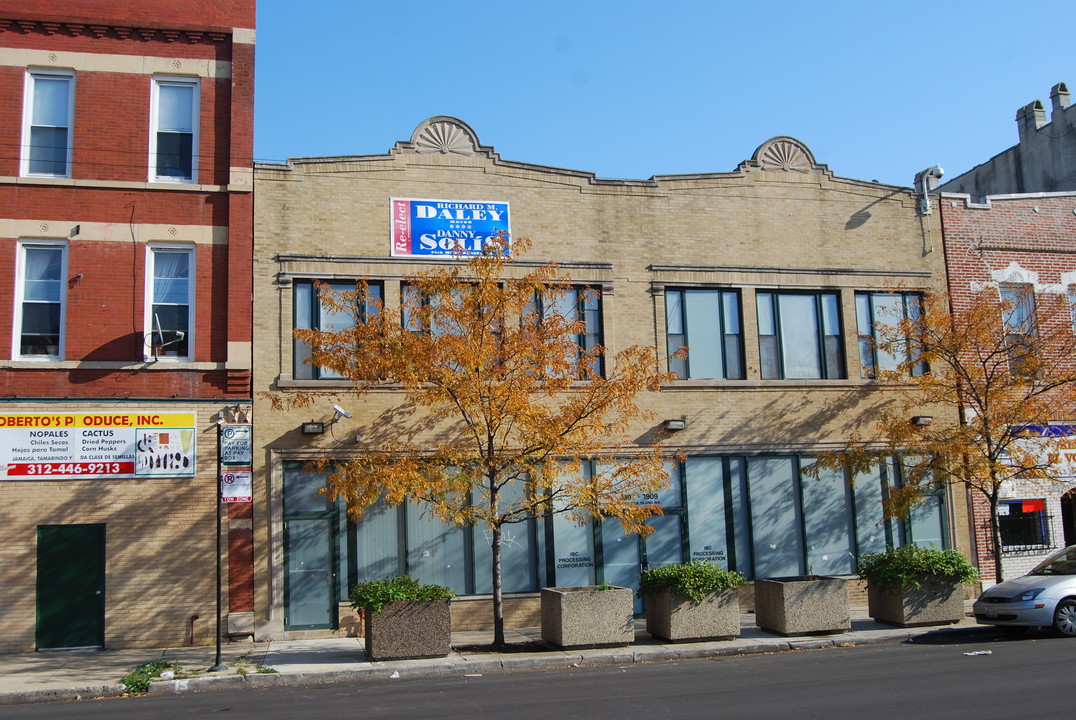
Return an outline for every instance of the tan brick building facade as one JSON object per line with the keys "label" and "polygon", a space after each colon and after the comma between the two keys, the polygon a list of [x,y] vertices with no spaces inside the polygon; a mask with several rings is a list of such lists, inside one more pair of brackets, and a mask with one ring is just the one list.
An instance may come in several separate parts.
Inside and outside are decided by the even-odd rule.
{"label": "tan brick building facade", "polygon": [[[534,242],[523,263],[557,261],[575,283],[600,290],[600,335],[610,355],[632,344],[656,345],[665,364],[670,346],[691,346],[685,378],[643,399],[659,420],[684,419],[668,446],[685,454],[666,504],[665,524],[644,545],[595,526],[577,530],[542,520],[520,538],[515,597],[525,600],[541,585],[603,581],[631,585],[641,563],[708,557],[756,577],[807,573],[850,574],[857,554],[901,542],[937,542],[967,549],[967,507],[963,494],[949,491],[905,523],[880,521],[881,484],[900,482],[896,462],[856,484],[801,480],[798,472],[814,449],[840,447],[854,429],[869,431],[872,416],[891,393],[862,376],[857,314],[886,298],[899,299],[946,285],[938,215],[919,215],[912,190],[837,177],[793,137],[772,138],[732,172],[622,180],[504,160],[459,119],[435,116],[384,155],[312,158],[255,166],[255,528],[258,637],[269,638],[307,630],[347,632],[337,608],[351,582],[379,573],[408,571],[477,599],[485,595],[481,533],[438,531],[408,511],[385,511],[382,526],[347,523],[341,508],[304,500],[321,481],[304,471],[301,460],[358,453],[398,429],[389,421],[401,398],[389,388],[356,400],[342,383],[318,378],[296,360],[291,330],[310,319],[310,280],[350,282],[362,276],[380,289],[387,307],[399,302],[402,280],[445,259],[390,254],[390,211],[392,198],[505,203],[510,209],[510,231]],[[274,411],[264,393],[287,394],[299,388],[326,390],[325,399],[302,411]],[[328,422],[322,434],[302,434],[302,422]],[[334,401],[353,415],[334,418]],[[399,547],[371,553],[388,540]],[[950,418],[948,409],[938,408],[938,422]],[[593,563],[562,563],[570,555]]]}

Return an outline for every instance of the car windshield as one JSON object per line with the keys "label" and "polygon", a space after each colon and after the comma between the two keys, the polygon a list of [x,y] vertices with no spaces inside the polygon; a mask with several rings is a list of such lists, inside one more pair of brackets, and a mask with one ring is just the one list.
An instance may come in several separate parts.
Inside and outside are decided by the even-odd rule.
{"label": "car windshield", "polygon": [[1076,575],[1076,546],[1067,549],[1048,559],[1034,568],[1029,574],[1038,576],[1051,575]]}

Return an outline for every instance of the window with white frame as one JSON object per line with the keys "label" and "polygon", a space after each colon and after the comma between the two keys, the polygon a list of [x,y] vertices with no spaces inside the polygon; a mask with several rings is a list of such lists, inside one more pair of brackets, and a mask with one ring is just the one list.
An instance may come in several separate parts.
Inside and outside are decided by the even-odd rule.
{"label": "window with white frame", "polygon": [[1076,285],[1069,286],[1068,293],[1068,297],[1072,322],[1073,331],[1076,332]]}
{"label": "window with white frame", "polygon": [[1025,284],[999,286],[999,292],[1003,307],[1002,312],[1005,337],[1005,345],[1009,358],[1010,367],[1013,372],[1020,372],[1026,358],[1033,350],[1036,336],[1035,321],[1035,300],[1032,286]]}
{"label": "window with white frame", "polygon": [[65,72],[30,70],[26,76],[21,174],[36,176],[69,177],[71,164],[73,116],[74,104],[74,74]]}
{"label": "window with white frame", "polygon": [[[914,322],[919,318],[921,310],[921,296],[917,293],[857,293],[855,297],[859,354],[861,366],[861,378],[876,378],[880,372],[895,372],[901,364],[913,359],[910,354],[913,350],[906,341],[895,337],[903,322]],[[921,375],[925,370],[925,363],[917,362],[912,368],[911,375]]]}
{"label": "window with white frame", "polygon": [[18,245],[16,297],[15,308],[13,357],[20,359],[47,359],[57,360],[63,358],[64,322],[66,295],[66,271],[67,247],[65,243],[26,241]]}
{"label": "window with white frame", "polygon": [[194,340],[193,336],[195,260],[193,248],[171,247],[150,247],[147,251],[147,298],[145,323],[146,359],[190,360],[193,356]]}
{"label": "window with white frame", "polygon": [[154,77],[151,112],[150,163],[150,181],[196,182],[198,170],[198,144],[200,83],[197,79]]}
{"label": "window with white frame", "polygon": [[762,379],[837,379],[845,377],[838,294],[834,292],[760,292],[756,294],[761,367]]}
{"label": "window with white frame", "polygon": [[[313,279],[301,279],[294,282],[294,328],[319,330],[327,332],[340,332],[355,324],[358,313],[335,310],[324,305],[319,296],[318,286]],[[311,347],[298,339],[293,339],[293,378],[302,380],[329,379],[339,379],[343,376],[329,369],[323,369],[308,361],[312,353]],[[361,316],[366,319],[377,313],[382,299],[382,284],[370,282],[365,284],[366,296]],[[323,281],[321,287],[335,293],[349,292],[354,293],[358,290],[356,281]]]}
{"label": "window with white frame", "polygon": [[[741,324],[740,295],[734,290],[700,289],[671,289],[665,291],[667,346],[669,358],[669,370],[677,373],[680,379],[704,378],[744,379],[743,345]],[[674,354],[686,345],[689,349],[686,357],[676,358]]]}

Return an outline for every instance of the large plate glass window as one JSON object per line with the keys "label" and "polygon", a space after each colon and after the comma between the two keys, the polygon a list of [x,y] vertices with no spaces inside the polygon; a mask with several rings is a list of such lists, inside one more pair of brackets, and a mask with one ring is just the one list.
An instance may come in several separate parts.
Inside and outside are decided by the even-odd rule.
{"label": "large plate glass window", "polygon": [[[911,359],[911,348],[905,344],[903,348],[893,347],[893,333],[898,330],[902,322],[914,322],[919,318],[921,310],[921,296],[916,293],[857,293],[855,297],[856,307],[858,344],[862,378],[876,378],[880,372],[895,372],[901,364]],[[912,367],[912,375],[921,375],[925,370],[925,363],[919,362]]]}
{"label": "large plate glass window", "polygon": [[[368,282],[366,299],[361,313],[337,311],[325,307],[319,298],[317,288],[313,280],[297,280],[294,284],[294,328],[299,329],[314,329],[329,332],[340,332],[355,324],[357,314],[366,319],[377,312],[382,298],[382,284]],[[341,375],[331,370],[320,368],[307,361],[311,356],[311,347],[295,338],[293,344],[293,378],[298,379],[340,379]],[[357,288],[356,281],[324,281],[322,285],[333,292],[355,292]]]}
{"label": "large plate glass window", "polygon": [[[666,314],[667,348],[669,356],[669,369],[677,373],[681,379],[704,378],[744,379],[740,301],[738,291],[709,289],[672,289],[665,292]],[[687,358],[673,358],[674,354],[684,346],[689,348]]]}
{"label": "large plate glass window", "polygon": [[759,331],[761,374],[763,379],[839,379],[844,377],[843,347],[838,294],[833,292],[804,293],[780,292],[761,292],[756,295]]}
{"label": "large plate glass window", "polygon": [[[559,314],[567,323],[582,323],[582,332],[570,336],[570,340],[578,345],[580,356],[602,343],[602,312],[600,291],[592,288],[570,287],[545,295],[537,294],[532,310],[540,320]],[[590,370],[596,375],[601,376],[603,371],[603,356],[598,356],[591,359]],[[579,377],[585,375],[575,359],[569,358],[576,370]]]}

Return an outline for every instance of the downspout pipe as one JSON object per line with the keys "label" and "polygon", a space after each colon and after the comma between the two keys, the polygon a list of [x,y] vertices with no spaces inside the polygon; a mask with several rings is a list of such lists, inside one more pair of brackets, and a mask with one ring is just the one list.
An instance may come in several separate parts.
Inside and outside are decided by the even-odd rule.
{"label": "downspout pipe", "polygon": [[944,171],[941,166],[935,165],[916,174],[914,181],[914,185],[919,197],[919,211],[921,215],[928,215],[932,213],[929,197],[929,193],[937,188],[940,178],[944,175]]}

